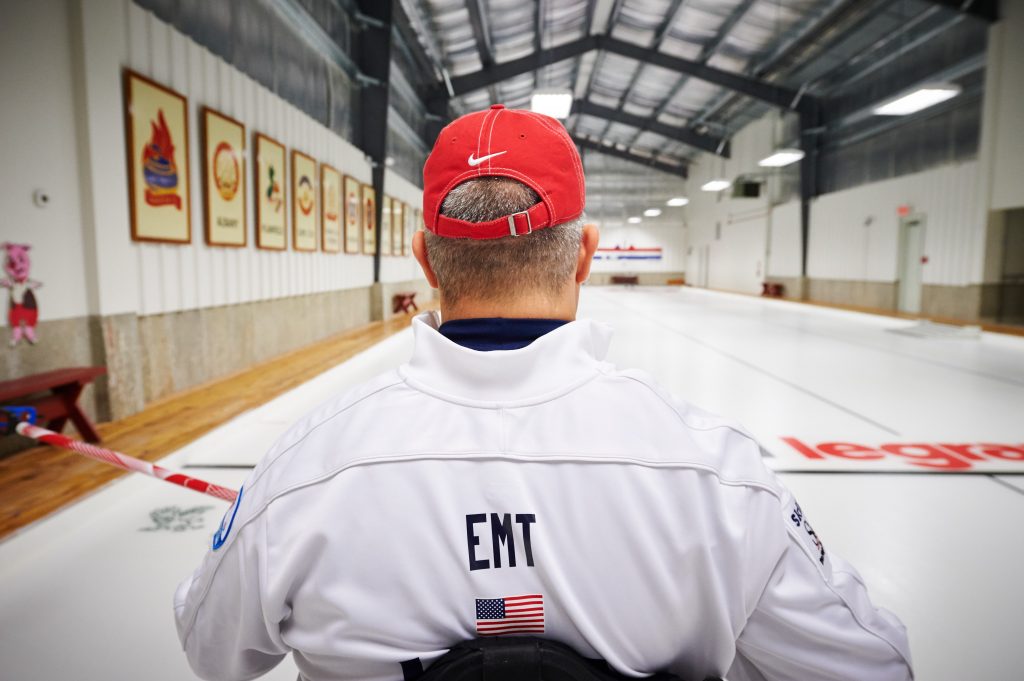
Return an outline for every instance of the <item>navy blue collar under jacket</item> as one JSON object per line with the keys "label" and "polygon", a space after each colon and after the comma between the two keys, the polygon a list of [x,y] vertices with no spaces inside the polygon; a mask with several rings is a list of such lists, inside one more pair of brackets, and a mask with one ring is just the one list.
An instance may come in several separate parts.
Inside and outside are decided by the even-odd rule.
{"label": "navy blue collar under jacket", "polygon": [[477,351],[509,350],[524,348],[541,336],[566,324],[565,320],[502,318],[473,318],[455,320],[444,322],[437,330],[452,342]]}

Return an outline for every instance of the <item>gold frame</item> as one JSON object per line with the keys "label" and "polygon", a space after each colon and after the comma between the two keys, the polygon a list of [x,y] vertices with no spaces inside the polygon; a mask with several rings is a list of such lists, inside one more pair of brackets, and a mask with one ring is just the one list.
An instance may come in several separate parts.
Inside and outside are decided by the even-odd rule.
{"label": "gold frame", "polygon": [[[362,184],[355,178],[349,175],[344,175],[342,183],[342,196],[344,209],[343,236],[343,253],[359,255],[362,251],[362,218],[363,214],[362,201]],[[350,213],[351,207],[347,193],[350,183],[355,184],[356,196],[356,213],[353,226],[356,231],[354,239],[355,249],[349,251],[349,243]]]}
{"label": "gold frame", "polygon": [[292,230],[292,249],[299,252],[314,252],[318,250],[317,235],[319,229],[317,224],[318,214],[316,202],[318,198],[318,190],[313,186],[314,205],[311,210],[313,225],[313,245],[309,247],[300,247],[299,242],[298,227],[299,217],[298,184],[299,180],[296,171],[297,159],[302,159],[309,162],[313,167],[311,182],[317,179],[317,161],[311,156],[295,149],[291,149],[290,163],[292,198],[291,204]]}
{"label": "gold frame", "polygon": [[[208,246],[238,248],[244,248],[248,246],[247,203],[246,193],[249,186],[246,177],[246,134],[245,125],[239,121],[211,107],[203,106],[200,111],[203,157],[203,210],[205,230],[205,242]],[[209,162],[209,120],[211,116],[218,117],[227,123],[238,127],[241,131],[240,167],[239,177],[242,211],[242,243],[221,242],[213,240],[210,207],[211,170]]]}
{"label": "gold frame", "polygon": [[[345,227],[344,194],[344,175],[332,166],[326,163],[320,163],[320,246],[322,251],[329,253],[338,253],[344,250]],[[325,177],[329,173],[333,173],[337,179],[339,204],[337,220],[338,226],[338,249],[332,250],[327,248],[327,203],[325,199],[327,184]]]}
{"label": "gold frame", "polygon": [[[254,196],[256,204],[256,248],[267,250],[284,251],[288,249],[288,210],[284,210],[284,223],[282,230],[284,244],[280,246],[267,245],[262,238],[262,212],[260,206],[261,201],[260,178],[260,155],[263,144],[280,148],[283,165],[287,165],[286,147],[275,139],[260,132],[254,132],[255,141],[253,145],[254,155],[253,171],[254,175]],[[288,183],[282,180],[282,203],[286,205],[288,201]],[[286,169],[282,167],[282,173]]]}
{"label": "gold frame", "polygon": [[[185,96],[135,71],[125,68],[122,75],[126,141],[127,145],[131,237],[133,241],[178,244],[188,244],[192,242],[190,152],[188,122],[188,101]],[[134,79],[165,94],[180,101],[184,143],[176,145],[176,150],[180,151],[184,159],[184,176],[177,185],[183,188],[184,196],[180,197],[180,209],[185,211],[185,238],[172,238],[148,236],[141,233],[137,208],[135,176],[136,170],[132,80]]]}
{"label": "gold frame", "polygon": [[[361,186],[360,203],[362,210],[361,232],[362,236],[362,254],[367,255],[374,255],[376,248],[376,206],[377,199],[374,187],[371,185],[363,183]],[[367,224],[367,213],[366,206],[368,198],[373,202],[373,210],[369,211],[370,224]]]}

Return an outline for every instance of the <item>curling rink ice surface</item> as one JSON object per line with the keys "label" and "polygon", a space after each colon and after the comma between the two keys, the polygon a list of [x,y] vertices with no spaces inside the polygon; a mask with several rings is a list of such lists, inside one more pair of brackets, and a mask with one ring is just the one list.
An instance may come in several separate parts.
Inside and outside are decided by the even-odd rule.
{"label": "curling rink ice surface", "polygon": [[[679,397],[739,421],[763,443],[767,462],[794,492],[829,549],[858,566],[876,602],[896,612],[908,627],[918,681],[1007,681],[1024,678],[1024,460],[1024,338],[987,334],[976,337],[914,336],[915,322],[692,289],[586,287],[579,314],[616,327],[609,358],[618,365],[644,368]],[[198,564],[227,505],[187,490],[137,475],[126,477],[0,543],[0,679],[16,681],[192,680],[177,641],[171,605],[175,585]],[[406,360],[413,343],[408,329],[280,397],[229,422],[159,463],[236,489],[271,442],[305,412],[337,392]],[[295,679],[295,668],[287,659],[265,679]]]}

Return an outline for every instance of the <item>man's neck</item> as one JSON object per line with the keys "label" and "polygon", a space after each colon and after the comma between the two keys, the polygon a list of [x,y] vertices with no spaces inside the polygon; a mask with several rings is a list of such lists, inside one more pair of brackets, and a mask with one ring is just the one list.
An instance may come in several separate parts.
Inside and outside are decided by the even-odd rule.
{"label": "man's neck", "polygon": [[558,300],[530,296],[513,298],[506,300],[461,300],[455,305],[447,305],[442,295],[441,306],[441,317],[444,322],[462,319],[495,318],[522,319],[538,319],[574,321],[576,317],[577,296],[563,297]]}

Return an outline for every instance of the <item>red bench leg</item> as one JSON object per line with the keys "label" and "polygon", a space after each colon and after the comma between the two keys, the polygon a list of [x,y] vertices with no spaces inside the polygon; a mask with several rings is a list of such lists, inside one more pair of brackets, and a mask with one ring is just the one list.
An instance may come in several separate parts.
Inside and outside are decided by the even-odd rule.
{"label": "red bench leg", "polygon": [[81,384],[69,384],[71,385],[60,386],[54,389],[54,393],[59,396],[63,403],[67,412],[67,417],[51,421],[51,429],[59,432],[69,417],[81,435],[87,442],[100,442],[100,437],[86,415],[82,412],[77,403],[79,397],[85,386]]}

